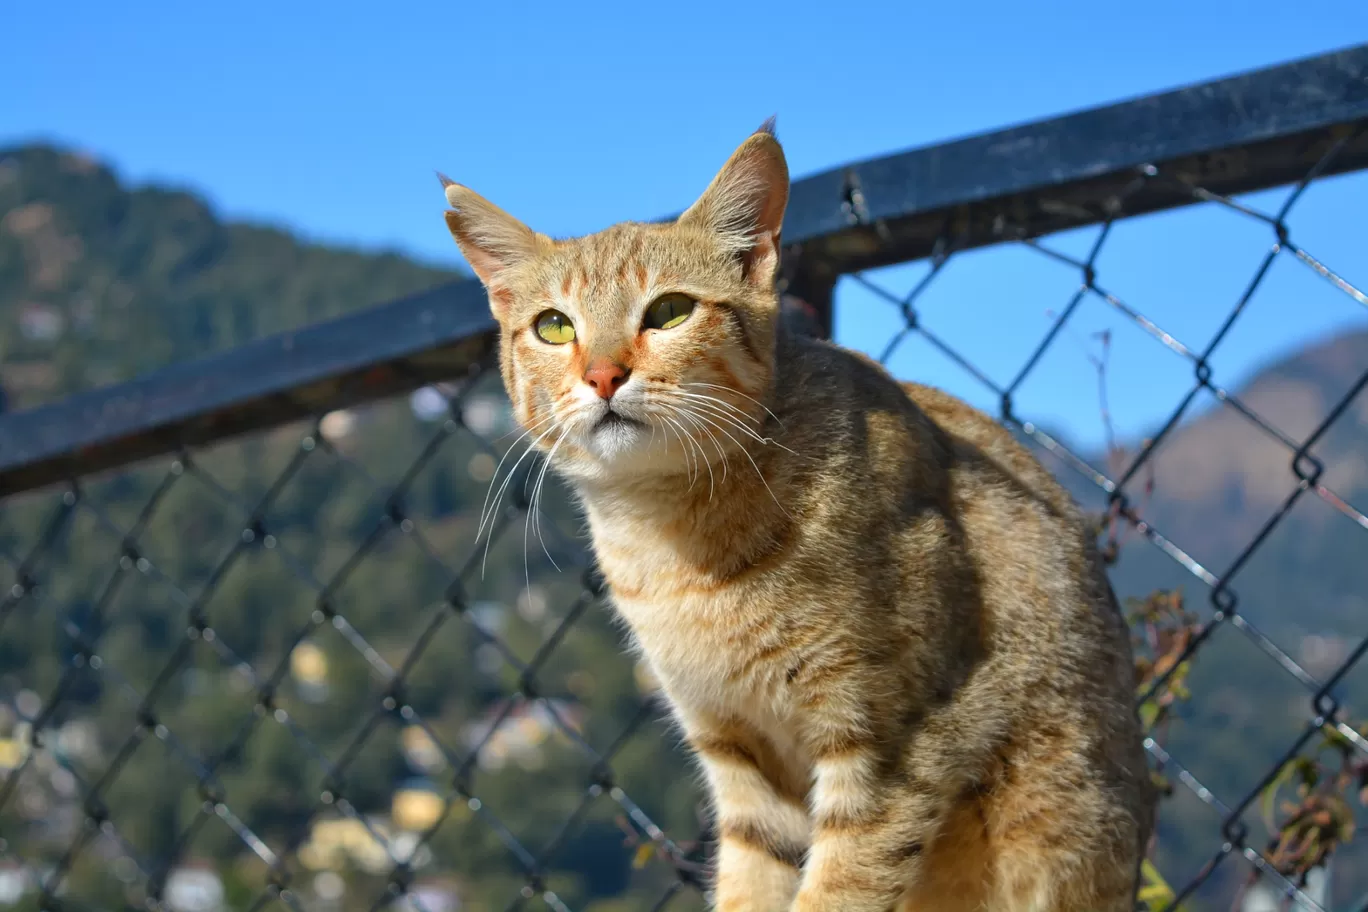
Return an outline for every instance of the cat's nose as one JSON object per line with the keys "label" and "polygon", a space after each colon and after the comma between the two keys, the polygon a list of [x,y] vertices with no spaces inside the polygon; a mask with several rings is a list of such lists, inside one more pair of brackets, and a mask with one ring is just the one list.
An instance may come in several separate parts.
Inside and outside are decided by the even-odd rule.
{"label": "cat's nose", "polygon": [[587,368],[583,376],[584,381],[595,390],[600,397],[606,400],[611,399],[614,394],[627,380],[631,371],[626,367],[616,362],[607,359],[594,362]]}

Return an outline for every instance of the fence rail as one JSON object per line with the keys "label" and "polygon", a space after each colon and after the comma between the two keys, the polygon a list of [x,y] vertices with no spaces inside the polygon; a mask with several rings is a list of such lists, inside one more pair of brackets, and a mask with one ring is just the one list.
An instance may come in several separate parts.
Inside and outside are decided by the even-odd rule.
{"label": "fence rail", "polygon": [[[20,756],[0,782],[0,871],[36,871],[42,908],[189,908],[203,860],[227,870],[233,908],[446,908],[443,889],[465,894],[468,908],[692,908],[700,905],[710,843],[683,757],[662,725],[652,687],[617,650],[616,634],[595,605],[601,591],[563,503],[534,504],[524,490],[544,469],[510,458],[512,507],[480,510],[511,437],[493,366],[494,328],[478,285],[462,282],[0,419],[0,710],[9,706]],[[1368,639],[1359,640],[1330,668],[1315,673],[1245,613],[1232,585],[1299,501],[1311,496],[1348,521],[1343,534],[1368,545],[1363,488],[1333,488],[1317,448],[1362,412],[1368,362],[1301,434],[1285,431],[1218,381],[1212,359],[1279,258],[1297,260],[1359,308],[1366,294],[1295,242],[1290,217],[1311,183],[1368,168],[1368,46],[829,171],[795,182],[785,226],[785,294],[827,334],[851,287],[892,304],[898,326],[877,354],[889,362],[914,337],[965,368],[1022,436],[1098,492],[1104,533],[1130,528],[1210,592],[1204,610],[1168,593],[1137,604],[1143,686],[1155,772],[1210,814],[1162,810],[1151,904],[1206,903],[1249,886],[1247,873],[1319,910],[1304,875],[1326,866],[1295,848],[1352,841],[1335,796],[1368,784],[1368,734],[1348,712],[1368,691],[1353,675]],[[1095,300],[1189,363],[1193,385],[1152,439],[1116,465],[1099,466],[1018,413],[1016,395],[1086,302]],[[1188,347],[1102,283],[1098,262],[1114,226],[1137,215],[1193,205],[1219,208],[1268,226],[1270,247],[1210,342]],[[1206,395],[1285,450],[1289,489],[1219,570],[1164,532],[1137,486]],[[1264,758],[1268,771],[1230,795],[1203,783],[1171,739],[1208,643],[1232,629],[1300,689],[1303,725]],[[949,262],[974,249],[1021,245],[1076,272],[1076,289],[1025,359],[1003,381],[931,331],[917,307]],[[1344,761],[1299,795],[1301,814],[1273,810],[1272,841],[1252,835],[1248,814],[1328,736]],[[926,269],[909,293],[891,291],[879,268],[920,260]],[[1050,235],[1091,226],[1097,233],[1082,256],[1049,247]],[[1291,184],[1281,209],[1263,214],[1237,195]],[[415,391],[440,397],[440,411],[401,396]],[[1207,861],[1193,869],[1183,857],[1200,848]]]}

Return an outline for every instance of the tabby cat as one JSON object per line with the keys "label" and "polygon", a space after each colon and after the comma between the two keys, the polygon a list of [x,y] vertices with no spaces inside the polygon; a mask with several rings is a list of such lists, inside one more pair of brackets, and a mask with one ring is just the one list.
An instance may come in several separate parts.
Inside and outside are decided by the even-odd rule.
{"label": "tabby cat", "polygon": [[775,279],[790,176],[771,121],[740,145],[700,198],[673,223],[622,223],[584,237],[559,241],[535,232],[468,188],[444,179],[449,230],[484,286],[501,331],[500,364],[516,417],[578,494],[614,605],[657,679],[706,776],[720,834],[713,901],[720,912],[969,912],[1131,912],[1153,801],[1133,698],[1136,685],[1127,631],[1081,512],[1044,468],[997,422],[936,388],[897,382],[875,362],[832,344],[784,332]]}

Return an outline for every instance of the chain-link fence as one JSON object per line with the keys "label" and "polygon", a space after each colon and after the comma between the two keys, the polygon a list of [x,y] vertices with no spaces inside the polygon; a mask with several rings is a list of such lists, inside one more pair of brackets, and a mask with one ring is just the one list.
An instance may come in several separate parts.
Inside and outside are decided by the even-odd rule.
{"label": "chain-link fence", "polygon": [[[535,456],[524,456],[492,363],[492,329],[479,289],[466,283],[0,420],[0,907],[55,909],[703,909],[711,838],[696,781],[647,674],[623,653],[570,504]],[[1282,263],[1334,291],[1350,322],[1368,315],[1362,288],[1301,246],[1303,201],[1317,188],[1368,204],[1366,176],[1336,177],[1368,166],[1368,47],[824,174],[795,184],[785,263],[793,318],[879,355],[898,375],[925,379],[932,357],[965,372],[945,385],[1002,415],[1097,515],[1134,620],[1147,744],[1166,798],[1142,896],[1151,908],[1252,908],[1264,889],[1314,909],[1345,909],[1368,888],[1368,839],[1355,840],[1357,791],[1368,787],[1367,643],[1368,341],[1353,332],[1285,371],[1286,389],[1226,385],[1219,354],[1257,307],[1291,324],[1320,302],[1277,282]],[[1260,229],[1248,274],[1224,270],[1229,295],[1189,302],[1209,323],[1200,343],[1168,332],[1111,274],[1164,281],[1162,240],[1108,260],[1124,229],[1178,217]],[[1031,385],[1057,357],[1076,359],[1098,391],[1101,425],[1123,420],[1104,396],[1122,382],[1147,384],[1158,430],[1130,445],[1110,434],[1096,456],[1030,414]],[[976,296],[953,286],[954,273],[992,276],[1000,298],[1050,297],[1055,277],[1027,292],[1020,256],[1061,270],[1067,286],[1014,359],[976,349]],[[1124,326],[1135,334],[1136,377],[1119,376],[1111,345]],[[1144,344],[1184,365],[1182,382],[1161,379]]]}

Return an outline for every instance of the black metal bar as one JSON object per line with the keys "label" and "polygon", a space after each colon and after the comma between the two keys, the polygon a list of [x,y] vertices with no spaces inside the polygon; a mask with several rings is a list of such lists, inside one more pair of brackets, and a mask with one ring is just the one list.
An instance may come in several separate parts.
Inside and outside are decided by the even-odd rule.
{"label": "black metal bar", "polygon": [[[784,231],[785,241],[802,247],[802,258],[837,274],[924,258],[944,236],[959,250],[1013,238],[1036,236],[1105,221],[1109,203],[1124,198],[1123,214],[1134,215],[1192,203],[1191,190],[1157,180],[1135,190],[1129,186],[1144,165],[1161,166],[1212,192],[1229,195],[1293,182],[1305,176],[1333,143],[1368,123],[1368,43],[1341,51],[1043,121],[827,170],[794,183]],[[1362,132],[1335,159],[1330,174],[1368,167],[1368,132]]]}
{"label": "black metal bar", "polygon": [[[1113,218],[1124,190],[1126,215],[1193,203],[1191,189],[1161,180],[1135,185],[1136,170],[1151,163],[1225,196],[1298,180],[1321,159],[1326,149],[1368,123],[1368,49],[1366,45],[1161,94],[829,170],[794,182],[784,230],[786,257],[798,259],[792,287],[814,312],[820,331],[830,332],[830,292],[838,275],[865,268],[924,258],[949,239],[955,250],[1072,228]],[[128,463],[190,444],[201,444],[456,375],[487,352],[494,328],[479,284],[467,280],[316,326],[265,339],[220,355],[159,370],[136,380],[26,412],[0,415],[0,496]],[[1340,150],[1327,174],[1368,167],[1368,130],[1362,130]]]}
{"label": "black metal bar", "polygon": [[489,355],[495,326],[479,283],[464,280],[303,329],[279,334],[215,355],[157,370],[127,383],[75,395],[49,406],[0,416],[0,497],[67,479],[109,469],[191,445],[211,442],[458,376]]}

